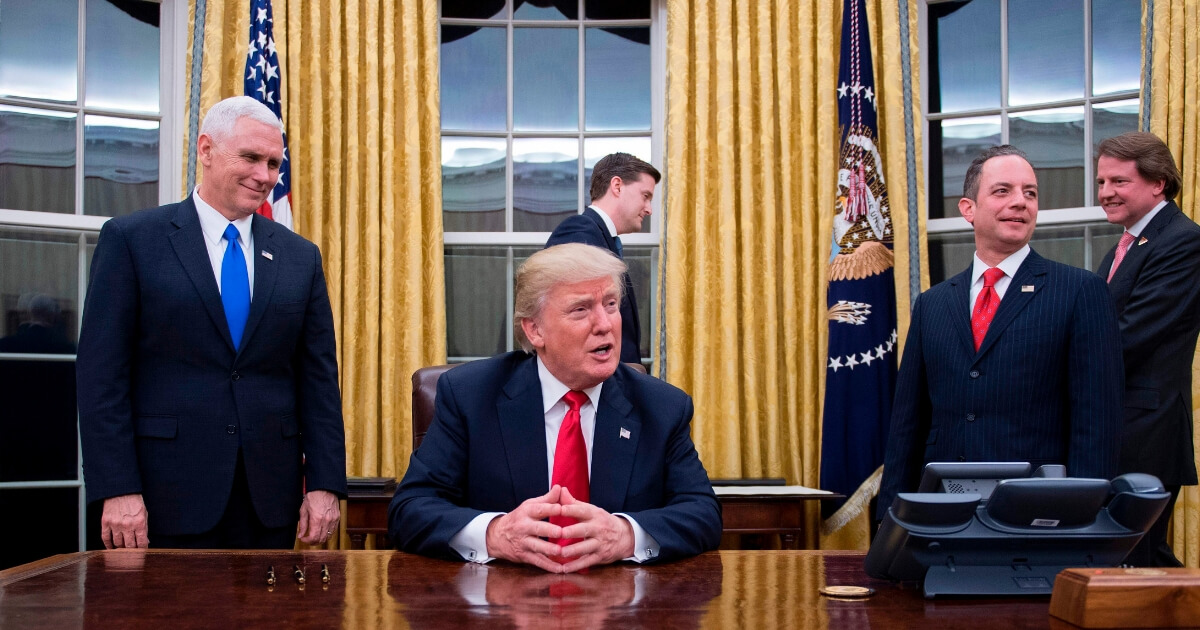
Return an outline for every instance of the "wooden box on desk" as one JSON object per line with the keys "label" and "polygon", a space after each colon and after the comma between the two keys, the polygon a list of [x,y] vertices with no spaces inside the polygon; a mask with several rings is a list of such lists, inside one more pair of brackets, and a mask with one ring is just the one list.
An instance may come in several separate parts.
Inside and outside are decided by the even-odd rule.
{"label": "wooden box on desk", "polygon": [[1194,626],[1200,623],[1200,570],[1187,568],[1152,569],[1148,568],[1073,568],[1062,571],[1056,578],[1050,605],[1050,614],[1083,628],[1164,628]]}

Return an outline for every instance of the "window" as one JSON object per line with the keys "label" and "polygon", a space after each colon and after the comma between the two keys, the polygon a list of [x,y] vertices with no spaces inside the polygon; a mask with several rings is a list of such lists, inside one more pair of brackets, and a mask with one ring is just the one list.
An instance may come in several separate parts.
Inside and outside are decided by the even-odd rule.
{"label": "window", "polygon": [[0,569],[56,553],[82,550],[87,544],[84,494],[78,441],[74,362],[89,265],[99,229],[105,220],[170,200],[180,191],[181,116],[174,108],[184,75],[182,49],[188,5],[176,0],[4,0],[0,17],[0,316],[0,475],[0,514],[37,513],[40,535],[29,541],[27,522],[0,523],[0,536],[28,541],[0,550]]}
{"label": "window", "polygon": [[[452,362],[481,358],[515,348],[512,332],[513,276],[518,265],[542,246],[558,223],[588,206],[591,168],[602,156],[617,151],[629,152],[661,168],[663,68],[660,4],[652,0],[496,0],[489,2],[442,0],[441,7],[440,78],[448,354]],[[641,310],[643,357],[650,357],[655,273],[658,253],[658,195],[651,221],[645,222],[642,233],[623,236],[624,251]]]}
{"label": "window", "polygon": [[1038,224],[1032,244],[1044,256],[1093,271],[1103,255],[1117,240],[1123,228],[1109,225],[1095,203],[1094,150],[1103,139],[1137,129],[1141,80],[1141,3],[1128,0],[927,0],[924,24],[923,64],[925,68],[929,255],[930,280],[934,285],[968,267],[975,247],[970,226],[957,212],[964,176],[971,161],[987,146],[1007,142],[1026,151],[1038,176],[1040,192]]}

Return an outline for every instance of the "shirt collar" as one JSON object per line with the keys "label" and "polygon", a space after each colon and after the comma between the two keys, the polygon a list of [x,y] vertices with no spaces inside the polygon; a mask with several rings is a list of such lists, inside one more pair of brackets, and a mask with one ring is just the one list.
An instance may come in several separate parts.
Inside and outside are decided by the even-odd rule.
{"label": "shirt collar", "polygon": [[[1027,257],[1031,250],[1030,246],[1029,247],[1028,243],[995,266],[1001,269],[1008,278],[1013,278],[1023,262]],[[981,260],[976,252],[974,256],[974,260],[972,272],[972,284],[978,281],[989,266]]]}
{"label": "shirt collar", "polygon": [[[536,357],[539,379],[541,384],[543,403],[543,414],[547,413],[553,406],[559,402],[570,389],[554,376],[550,372],[543,362],[540,356]],[[583,390],[594,408],[598,408],[598,400],[603,382],[595,386]]]}
{"label": "shirt collar", "polygon": [[602,219],[606,226],[610,235],[614,237],[618,237],[618,233],[615,224],[605,211],[594,205],[589,205],[588,207],[596,211]]}
{"label": "shirt collar", "polygon": [[1135,237],[1139,236],[1160,210],[1167,204],[1167,200],[1165,199],[1160,202],[1129,229],[1127,231]]}
{"label": "shirt collar", "polygon": [[[193,200],[196,207],[203,235],[210,244],[217,244],[221,242],[227,225],[231,222],[200,196],[197,188],[193,192]],[[238,219],[232,222],[239,231],[239,245],[244,248],[248,246],[251,234],[253,215],[249,215]]]}

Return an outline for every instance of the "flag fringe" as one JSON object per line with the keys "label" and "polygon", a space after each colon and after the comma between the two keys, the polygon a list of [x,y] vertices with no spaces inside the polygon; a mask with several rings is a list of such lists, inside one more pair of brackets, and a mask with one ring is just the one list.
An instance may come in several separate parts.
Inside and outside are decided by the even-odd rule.
{"label": "flag fringe", "polygon": [[891,249],[877,241],[866,241],[857,246],[853,254],[838,254],[829,265],[829,281],[858,280],[880,274],[894,266],[894,255]]}
{"label": "flag fringe", "polygon": [[827,536],[836,532],[859,516],[863,510],[867,508],[871,500],[878,492],[880,485],[883,468],[881,465],[864,481],[847,501],[832,515],[821,523],[821,534]]}

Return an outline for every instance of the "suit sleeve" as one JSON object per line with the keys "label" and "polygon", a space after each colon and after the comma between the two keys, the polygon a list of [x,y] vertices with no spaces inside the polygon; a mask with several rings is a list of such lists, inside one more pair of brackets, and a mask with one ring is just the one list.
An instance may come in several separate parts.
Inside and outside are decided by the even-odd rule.
{"label": "suit sleeve", "polygon": [[117,221],[108,221],[102,228],[93,258],[76,360],[80,434],[88,501],[92,502],[116,496],[142,492],[132,414],[131,379],[138,335],[139,291],[137,276],[127,240]]}
{"label": "suit sleeve", "polygon": [[924,449],[931,428],[932,410],[922,346],[922,316],[925,296],[919,296],[915,302],[898,375],[885,457],[883,474],[877,503],[876,520],[882,520],[899,492],[915,492],[919,483],[924,461]]}
{"label": "suit sleeve", "polygon": [[344,427],[339,385],[335,335],[331,308],[319,250],[314,246],[314,271],[304,323],[296,352],[296,389],[298,414],[301,421],[305,462],[306,490],[327,490],[345,499],[346,493],[346,457]]}
{"label": "suit sleeve", "polygon": [[1191,229],[1181,233],[1178,243],[1163,243],[1162,253],[1149,257],[1140,271],[1137,280],[1121,313],[1119,321],[1124,355],[1133,357],[1153,355],[1155,349],[1167,340],[1184,335],[1194,334],[1195,321],[1200,315],[1200,233]]}
{"label": "suit sleeve", "polygon": [[1076,298],[1067,352],[1070,389],[1070,431],[1067,461],[1068,474],[1072,476],[1110,479],[1116,476],[1122,425],[1122,406],[1124,391],[1124,373],[1118,325],[1106,284],[1100,277],[1088,274]]}
{"label": "suit sleeve", "polygon": [[685,396],[685,403],[674,427],[666,450],[663,468],[665,479],[664,503],[662,507],[634,512],[625,512],[660,544],[659,560],[663,561],[692,556],[717,548],[720,543],[722,528],[721,508],[690,436],[690,426],[693,413],[692,399]]}
{"label": "suit sleeve", "polygon": [[565,220],[556,228],[547,241],[546,247],[567,243],[582,243],[598,247],[607,250],[608,248],[600,228],[594,221],[583,215],[575,215]]}
{"label": "suit sleeve", "polygon": [[483,511],[460,506],[466,503],[468,445],[466,419],[457,401],[450,381],[444,373],[438,380],[434,419],[420,447],[411,455],[408,468],[389,506],[389,534],[399,549],[407,552],[455,560],[463,558],[448,545],[452,537]]}

